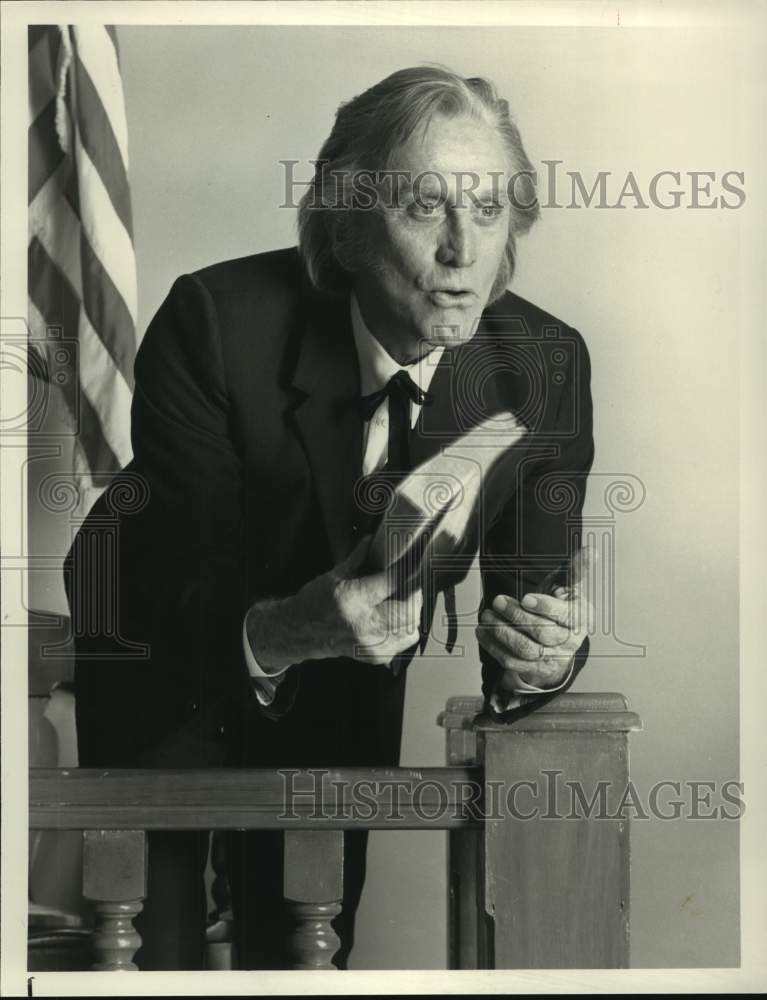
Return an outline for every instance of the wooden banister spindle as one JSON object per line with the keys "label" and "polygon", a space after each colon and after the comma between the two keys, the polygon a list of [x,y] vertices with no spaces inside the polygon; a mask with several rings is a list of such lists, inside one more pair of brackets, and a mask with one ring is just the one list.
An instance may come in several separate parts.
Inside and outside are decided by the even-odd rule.
{"label": "wooden banister spindle", "polygon": [[144,831],[126,830],[89,830],[84,832],[83,855],[83,896],[94,904],[95,926],[92,942],[95,961],[91,968],[95,971],[128,971],[138,969],[133,960],[142,940],[133,925],[133,919],[141,911],[146,892],[146,845]]}
{"label": "wooden banister spindle", "polygon": [[215,905],[215,915],[218,920],[231,913],[232,904],[231,899],[231,893],[228,874],[228,868],[224,834],[219,831],[214,831],[211,840],[210,861],[214,876],[211,886],[211,896]]}
{"label": "wooden banister spindle", "polygon": [[225,834],[221,831],[214,831],[211,840],[210,861],[214,876],[211,886],[211,895],[216,908],[210,916],[206,934],[205,963],[206,970],[230,970],[235,967],[234,947],[231,930],[233,916],[230,883],[229,884]]}
{"label": "wooden banister spindle", "polygon": [[335,970],[332,960],[341,943],[331,924],[332,919],[340,914],[343,889],[343,830],[330,831],[286,831],[284,835],[284,894],[288,910],[295,922],[289,946],[294,969]]}

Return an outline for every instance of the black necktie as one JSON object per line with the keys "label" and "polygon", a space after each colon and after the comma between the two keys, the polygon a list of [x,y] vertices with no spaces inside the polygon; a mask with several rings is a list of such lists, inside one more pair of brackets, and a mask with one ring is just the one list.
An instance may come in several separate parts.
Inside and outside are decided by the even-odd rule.
{"label": "black necktie", "polygon": [[410,469],[409,439],[410,435],[410,405],[411,401],[421,405],[430,405],[433,400],[432,396],[417,385],[406,371],[400,370],[394,374],[385,387],[360,399],[360,409],[365,420],[369,421],[384,399],[389,398],[389,422],[387,470],[394,472],[404,472]]}
{"label": "black necktie", "polygon": [[[383,388],[360,398],[360,409],[364,420],[369,421],[385,397],[389,400],[388,457],[385,468],[364,478],[371,495],[376,493],[375,482],[381,479],[386,495],[390,495],[395,480],[410,470],[410,401],[423,405],[432,405],[434,397],[417,385],[406,371],[400,369]],[[454,586],[445,588],[445,603],[448,622],[447,649],[451,653],[457,639],[457,624]],[[421,621],[420,653],[425,649],[436,596],[429,587],[429,594],[425,598]],[[369,531],[380,515],[364,515],[358,508],[355,519],[355,532]],[[393,672],[396,677],[401,668],[401,662],[409,662],[410,656],[396,657]]]}

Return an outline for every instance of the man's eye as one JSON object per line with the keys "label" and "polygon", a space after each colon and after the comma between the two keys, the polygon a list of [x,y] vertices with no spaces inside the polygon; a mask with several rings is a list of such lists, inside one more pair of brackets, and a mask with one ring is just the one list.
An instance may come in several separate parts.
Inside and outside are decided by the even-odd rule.
{"label": "man's eye", "polygon": [[412,202],[410,207],[411,213],[417,216],[428,217],[434,216],[440,212],[442,208],[442,202],[436,200],[430,201],[416,200]]}
{"label": "man's eye", "polygon": [[492,219],[499,217],[503,212],[503,206],[496,203],[481,205],[480,208],[480,214],[483,218]]}

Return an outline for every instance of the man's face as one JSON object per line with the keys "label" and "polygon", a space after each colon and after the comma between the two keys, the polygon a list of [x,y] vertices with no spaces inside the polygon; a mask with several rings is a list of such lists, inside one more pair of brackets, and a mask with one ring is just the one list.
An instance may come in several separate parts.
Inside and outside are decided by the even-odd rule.
{"label": "man's face", "polygon": [[382,197],[382,210],[367,213],[369,251],[355,271],[355,289],[366,324],[397,361],[405,364],[434,346],[468,340],[476,330],[476,323],[488,301],[501,267],[508,238],[509,218],[507,153],[497,132],[488,122],[467,115],[451,118],[436,115],[425,132],[416,133],[399,151],[393,168],[403,173],[405,179],[388,186],[399,198]]}

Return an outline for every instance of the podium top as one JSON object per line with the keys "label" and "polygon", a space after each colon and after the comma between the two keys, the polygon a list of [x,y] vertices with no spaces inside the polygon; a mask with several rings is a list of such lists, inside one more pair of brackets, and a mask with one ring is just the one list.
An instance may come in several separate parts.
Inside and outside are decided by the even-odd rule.
{"label": "podium top", "polygon": [[575,731],[627,732],[641,730],[642,724],[638,715],[628,709],[626,698],[622,694],[614,692],[565,692],[550,698],[524,716],[506,720],[503,716],[484,711],[484,700],[477,696],[453,696],[448,699],[445,710],[438,715],[437,724],[448,730],[468,730],[488,732]]}

